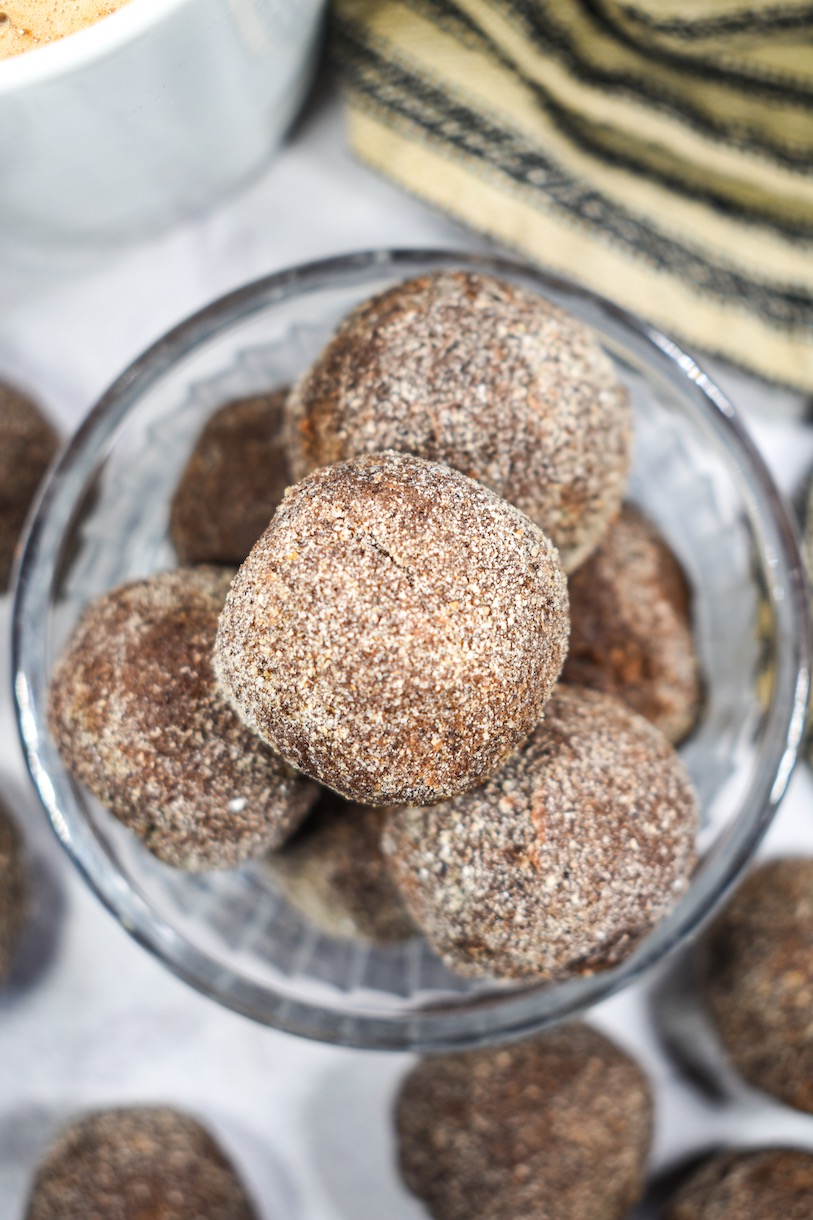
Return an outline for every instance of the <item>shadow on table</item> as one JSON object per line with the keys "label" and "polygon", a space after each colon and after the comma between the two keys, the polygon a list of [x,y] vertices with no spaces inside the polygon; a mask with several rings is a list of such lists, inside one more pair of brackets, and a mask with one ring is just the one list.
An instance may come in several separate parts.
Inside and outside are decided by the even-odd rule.
{"label": "shadow on table", "polygon": [[710,1156],[723,1150],[719,1145],[714,1145],[670,1165],[654,1176],[650,1182],[646,1193],[640,1204],[632,1212],[629,1220],[661,1220],[667,1206],[678,1191],[704,1162]]}
{"label": "shadow on table", "polygon": [[33,793],[0,772],[0,795],[12,818],[23,836],[28,866],[29,892],[29,909],[27,921],[8,976],[0,991],[0,1014],[38,985],[51,969],[56,957],[67,908],[64,880],[60,873],[60,850]]}
{"label": "shadow on table", "polygon": [[238,1171],[241,1179],[254,1202],[259,1220],[302,1220],[302,1202],[291,1174],[278,1152],[249,1126],[235,1120],[232,1115],[223,1115],[215,1112],[202,1115],[202,1111],[190,1109],[217,1137]]}
{"label": "shadow on table", "polygon": [[9,1217],[23,1215],[23,1206],[28,1197],[37,1163],[59,1124],[60,1116],[56,1110],[40,1104],[25,1104],[9,1110],[0,1110],[0,1200],[11,1209],[6,1213]]}
{"label": "shadow on table", "polygon": [[426,1210],[403,1188],[398,1176],[392,1114],[393,1101],[400,1081],[411,1062],[409,1057],[349,1052],[340,1065],[319,1078],[318,1091],[310,1098],[305,1110],[306,1137],[310,1143],[310,1159],[321,1179],[321,1184],[337,1215],[350,1220],[426,1220]]}

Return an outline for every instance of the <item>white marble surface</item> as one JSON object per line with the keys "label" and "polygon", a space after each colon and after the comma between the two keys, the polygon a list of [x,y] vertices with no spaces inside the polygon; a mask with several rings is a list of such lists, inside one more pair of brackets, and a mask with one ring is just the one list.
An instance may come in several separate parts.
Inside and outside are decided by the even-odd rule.
{"label": "white marble surface", "polygon": [[[0,995],[0,1216],[19,1220],[34,1158],[56,1122],[82,1107],[134,1100],[164,1101],[193,1109],[221,1133],[257,1198],[263,1220],[419,1220],[424,1210],[398,1186],[388,1108],[408,1057],[337,1050],[283,1036],[216,1007],[171,976],[134,943],[86,890],[51,835],[27,783],[13,725],[6,646],[10,608],[0,601],[0,787],[25,825],[38,866],[41,910],[10,988]],[[339,104],[325,86],[290,141],[261,179],[206,220],[124,252],[106,253],[84,263],[72,251],[43,258],[20,247],[0,265],[0,369],[41,397],[67,430],[75,425],[100,392],[144,346],[191,311],[238,283],[301,260],[377,245],[470,247],[484,244],[374,177],[347,156]],[[813,1120],[768,1107],[735,1112],[708,1107],[660,1054],[645,1018],[645,988],[640,987],[601,1006],[594,1019],[637,1053],[652,1076],[658,1107],[653,1166],[659,1167],[685,1151],[728,1139],[813,1141]],[[787,420],[798,400],[721,369],[718,377],[736,400],[760,411],[769,398],[780,422],[755,421],[757,438],[784,490],[792,491],[813,461],[813,432]],[[813,851],[813,783],[807,769],[799,769],[764,850]]]}

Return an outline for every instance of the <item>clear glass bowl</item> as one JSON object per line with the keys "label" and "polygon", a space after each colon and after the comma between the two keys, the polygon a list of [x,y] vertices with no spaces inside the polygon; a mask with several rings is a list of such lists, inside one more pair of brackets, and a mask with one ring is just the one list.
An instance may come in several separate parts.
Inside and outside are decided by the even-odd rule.
{"label": "clear glass bowl", "polygon": [[[306,265],[265,278],[219,300],[173,330],[136,361],[105,394],[73,439],[38,504],[19,572],[14,627],[14,664],[19,724],[30,770],[57,834],[92,888],[133,936],[200,991],[259,1021],[312,1038],[365,1047],[426,1049],[470,1045],[523,1034],[580,1011],[630,982],[692,932],[748,861],[780,801],[794,764],[804,721],[808,684],[808,631],[801,565],[793,528],[768,472],[722,393],[674,343],[618,308],[570,284],[500,259],[433,252],[370,252]],[[446,267],[467,267],[512,279],[566,307],[594,329],[630,389],[636,416],[635,463],[630,495],[660,525],[686,568],[694,592],[694,617],[707,694],[701,722],[682,751],[703,803],[702,862],[686,897],[624,963],[613,970],[558,985],[473,983],[449,975],[420,939],[381,949],[321,935],[283,901],[263,860],[226,873],[192,877],[161,864],[67,774],[47,730],[48,676],[85,602],[117,584],[175,563],[167,535],[169,499],[196,436],[209,412],[232,397],[287,384],[313,359],[338,322],[360,300],[409,275]]]}

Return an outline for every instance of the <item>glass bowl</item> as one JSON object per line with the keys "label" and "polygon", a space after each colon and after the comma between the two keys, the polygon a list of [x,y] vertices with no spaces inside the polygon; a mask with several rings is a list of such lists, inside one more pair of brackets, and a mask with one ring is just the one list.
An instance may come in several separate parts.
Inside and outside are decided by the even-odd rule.
{"label": "glass bowl", "polygon": [[[453,253],[395,251],[350,255],[283,271],[233,292],[178,326],[137,360],[101,399],[69,445],[36,509],[19,571],[14,620],[14,665],[19,725],[30,769],[57,834],[87,881],[129,932],[180,976],[209,996],[263,1023],[312,1038],[364,1047],[430,1049],[458,1047],[524,1034],[583,1009],[627,985],[694,930],[750,858],[781,799],[794,764],[804,721],[808,684],[808,630],[800,559],[793,528],[766,468],[722,393],[674,343],[610,303],[558,279],[501,259]],[[511,279],[559,303],[593,328],[631,392],[636,422],[634,470],[629,494],[664,531],[688,573],[706,696],[701,721],[681,751],[697,788],[703,809],[700,864],[687,895],[631,956],[615,969],[556,985],[474,983],[451,976],[419,937],[387,949],[322,935],[285,903],[262,859],[226,873],[190,876],[159,863],[66,772],[47,730],[46,704],[51,669],[85,602],[117,584],[175,564],[167,533],[169,499],[198,432],[209,413],[230,398],[288,384],[314,358],[340,319],[359,301],[407,276],[448,267],[465,267]]]}

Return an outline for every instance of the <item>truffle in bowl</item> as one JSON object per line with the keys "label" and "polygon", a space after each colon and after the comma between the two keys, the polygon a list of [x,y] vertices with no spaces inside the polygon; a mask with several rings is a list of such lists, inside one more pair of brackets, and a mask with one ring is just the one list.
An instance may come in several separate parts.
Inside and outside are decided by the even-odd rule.
{"label": "truffle in bowl", "polygon": [[[427,1049],[478,1044],[542,1028],[624,987],[693,931],[749,859],[784,791],[798,748],[807,689],[807,627],[796,539],[775,486],[726,399],[685,353],[661,335],[610,304],[566,283],[504,260],[443,253],[372,252],[294,268],[239,289],[185,322],[143,355],[103,397],[72,441],[39,506],[21,568],[15,619],[15,666],[19,721],[29,764],[54,828],[90,884],[133,935],[182,977],[215,999],[262,1022],[306,1036],[360,1046]],[[312,365],[342,320],[361,302],[407,278],[450,268],[492,275],[562,306],[591,329],[629,393],[634,415],[634,455],[627,495],[667,539],[687,577],[704,698],[695,728],[679,749],[700,803],[699,863],[689,886],[669,914],[617,966],[563,982],[499,983],[452,974],[418,937],[382,946],[329,936],[288,905],[263,858],[224,872],[189,876],[158,861],[67,773],[46,725],[50,675],[86,604],[112,588],[176,565],[168,534],[172,496],[205,420],[225,403],[291,385]]]}

